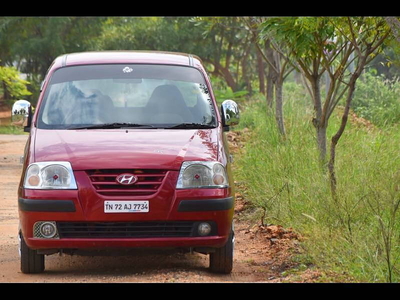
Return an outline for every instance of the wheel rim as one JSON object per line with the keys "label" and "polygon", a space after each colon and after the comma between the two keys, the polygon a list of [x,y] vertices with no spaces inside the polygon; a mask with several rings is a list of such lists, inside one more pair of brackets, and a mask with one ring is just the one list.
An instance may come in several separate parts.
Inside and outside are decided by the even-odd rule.
{"label": "wheel rim", "polygon": [[19,233],[18,236],[18,249],[19,257],[21,257],[21,242],[22,244],[21,237],[21,233]]}
{"label": "wheel rim", "polygon": [[231,251],[232,258],[232,262],[234,258],[235,239],[235,235],[233,231],[232,233],[232,253]]}

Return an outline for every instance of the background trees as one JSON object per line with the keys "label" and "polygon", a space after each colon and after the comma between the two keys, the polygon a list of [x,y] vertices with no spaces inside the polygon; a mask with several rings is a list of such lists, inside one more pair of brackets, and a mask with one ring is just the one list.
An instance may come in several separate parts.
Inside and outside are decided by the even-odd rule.
{"label": "background trees", "polygon": [[335,148],[345,128],[357,80],[365,68],[379,53],[383,44],[390,36],[390,27],[397,37],[399,23],[398,18],[362,17],[283,17],[275,18],[259,17],[1,17],[0,22],[0,66],[8,68],[13,66],[26,75],[27,80],[33,84],[27,86],[29,93],[20,88],[26,83],[16,80],[7,80],[3,68],[2,89],[4,99],[31,95],[29,100],[35,102],[40,84],[44,77],[48,67],[55,57],[64,53],[91,50],[116,50],[120,49],[133,50],[159,50],[195,53],[204,61],[210,74],[215,78],[220,78],[232,96],[240,94],[252,95],[257,92],[265,95],[269,107],[275,107],[275,117],[280,134],[285,135],[283,82],[294,68],[303,75],[305,86],[310,94],[314,109],[314,116],[312,122],[316,131],[316,138],[320,161],[325,163],[327,154],[327,130],[330,117],[338,104],[344,105],[343,122],[331,141],[329,166],[333,187],[336,181],[334,172]]}
{"label": "background trees", "polygon": [[[40,84],[43,79],[48,68],[56,56],[64,53],[89,50],[93,47],[93,39],[101,32],[101,28],[105,18],[89,17],[0,17],[0,65],[9,67],[14,66],[22,73],[26,74],[26,79],[31,83],[28,87],[32,95],[28,98],[35,104],[39,91]],[[12,98],[3,82],[3,89],[4,99]]]}
{"label": "background trees", "polygon": [[[307,247],[316,249],[316,261],[330,260],[340,268],[351,265],[356,266],[356,274],[369,273],[373,279],[385,277],[390,281],[400,278],[399,175],[400,158],[398,154],[399,125],[400,119],[398,46],[400,27],[399,18],[389,17],[201,17],[0,17],[0,101],[23,97],[35,104],[39,87],[49,65],[56,56],[70,52],[93,50],[160,50],[194,53],[202,59],[212,80],[217,101],[232,97],[239,102],[243,111],[241,126],[247,127],[249,142],[236,162],[240,170],[234,177],[247,183],[248,199],[262,209],[266,219],[292,226],[310,237]],[[19,72],[27,80],[30,84],[19,78]],[[341,153],[336,159],[337,146]]]}
{"label": "background trees", "polygon": [[[291,17],[289,18],[271,18],[262,23],[263,31],[269,33],[268,38],[275,39],[283,42],[291,50],[288,54],[292,62],[307,80],[308,88],[313,103],[315,115],[312,121],[316,131],[316,139],[322,163],[326,158],[326,134],[330,117],[340,101],[345,100],[341,125],[331,140],[330,155],[328,166],[331,180],[332,192],[336,191],[335,160],[336,146],[345,129],[351,104],[357,81],[367,64],[375,57],[381,46],[389,36],[390,30],[383,18],[373,17]],[[321,90],[321,80],[326,73],[329,80],[325,87],[325,97]],[[280,48],[275,43],[275,49]]]}
{"label": "background trees", "polygon": [[[64,53],[91,50],[113,50],[122,49],[161,50],[194,53],[202,58],[212,76],[218,78],[233,92],[244,91],[250,95],[257,92],[265,94],[269,107],[274,106],[277,125],[282,135],[285,134],[283,107],[284,98],[282,90],[283,82],[293,68],[302,73],[314,104],[315,114],[313,121],[321,161],[326,158],[326,132],[330,116],[348,88],[350,74],[349,67],[357,68],[356,64],[368,55],[360,71],[379,53],[380,46],[389,34],[389,25],[396,30],[398,23],[397,18],[361,17],[336,18],[328,17],[282,17],[278,18],[258,17],[10,17],[1,17],[0,22],[0,66],[15,66],[20,72],[25,73],[32,84],[28,87],[32,93],[31,100],[37,98],[37,89],[46,72],[48,67],[55,57]],[[325,88],[325,94],[321,91],[322,81],[327,76],[329,83]],[[7,89],[3,86],[4,98],[10,98]],[[367,47],[371,53],[365,53]]]}
{"label": "background trees", "polygon": [[[343,123],[331,141],[329,165],[333,189],[336,181],[334,167],[336,145],[345,128],[351,103],[357,80],[361,75],[364,69],[376,56],[389,36],[390,27],[397,36],[400,22],[395,18],[365,17],[282,17],[276,18],[254,17],[56,17],[2,17],[0,21],[0,66],[16,66],[32,84],[28,86],[32,95],[30,100],[34,102],[38,94],[38,87],[45,74],[48,67],[55,57],[64,53],[91,50],[116,50],[120,49],[161,50],[194,53],[201,57],[212,76],[221,78],[233,96],[240,91],[244,91],[251,96],[255,91],[266,95],[268,106],[275,107],[275,117],[280,133],[285,135],[283,82],[294,68],[304,76],[304,83],[312,99],[314,110],[313,124],[315,128],[320,161],[325,162],[327,154],[327,131],[329,120],[337,105],[344,101]],[[20,97],[15,92],[11,93],[13,81],[2,79],[3,98]],[[327,79],[324,92],[322,88],[322,79]],[[20,85],[25,83],[14,81]],[[30,94],[25,92],[20,96]]]}

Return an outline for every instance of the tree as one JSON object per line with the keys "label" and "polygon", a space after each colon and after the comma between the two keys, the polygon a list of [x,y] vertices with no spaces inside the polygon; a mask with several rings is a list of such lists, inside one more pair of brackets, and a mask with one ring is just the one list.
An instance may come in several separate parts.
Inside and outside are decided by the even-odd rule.
{"label": "tree", "polygon": [[33,95],[33,100],[35,100],[38,93],[38,88],[46,73],[48,68],[54,59],[61,54],[73,52],[83,51],[91,49],[93,37],[99,34],[102,23],[105,18],[101,17],[0,17],[0,65],[9,66],[16,64],[18,69],[23,73],[27,74],[28,80],[33,84],[29,86]]}
{"label": "tree", "polygon": [[[334,197],[336,194],[336,189],[337,183],[335,171],[336,146],[344,131],[346,126],[351,103],[354,93],[357,79],[359,78],[366,65],[374,59],[376,52],[378,52],[383,43],[390,37],[390,29],[382,18],[361,18],[341,18],[335,26],[336,30],[354,47],[356,59],[355,61],[354,72],[350,73],[350,77],[347,83],[347,94],[345,100],[345,106],[340,127],[331,140],[330,157],[328,165],[332,190]],[[329,73],[330,77],[334,79],[334,74]]]}
{"label": "tree", "polygon": [[[357,80],[368,63],[374,58],[375,54],[389,35],[389,29],[382,17],[288,17],[286,18],[269,18],[262,25],[263,32],[274,40],[282,42],[291,50],[290,54],[291,62],[303,75],[307,79],[308,87],[314,106],[314,117],[312,122],[316,130],[317,145],[320,153],[319,157],[321,162],[326,162],[327,150],[327,138],[326,133],[330,117],[340,101],[345,97],[344,109],[340,127],[331,140],[330,157],[328,166],[331,182],[332,194],[336,195],[336,177],[334,168],[336,153],[336,146],[346,127],[350,106]],[[330,79],[326,89],[325,97],[321,90],[321,79],[326,71]],[[350,65],[354,65],[354,70],[349,70]]]}
{"label": "tree", "polygon": [[195,26],[203,29],[203,32],[201,44],[204,48],[199,50],[198,55],[207,63],[213,66],[212,74],[224,78],[228,86],[235,92],[245,88],[251,93],[251,82],[253,78],[251,66],[255,65],[249,62],[255,60],[253,44],[254,38],[251,32],[247,30],[242,18],[236,17],[199,17],[191,19]]}
{"label": "tree", "polygon": [[323,105],[321,89],[321,79],[326,69],[323,64],[322,57],[326,51],[333,51],[330,41],[334,38],[334,31],[331,25],[325,19],[315,18],[303,18],[291,17],[289,18],[268,18],[261,26],[265,38],[270,38],[274,44],[274,48],[283,53],[283,50],[279,50],[284,44],[289,50],[289,55],[292,60],[292,64],[300,71],[307,80],[308,84],[307,88],[310,93],[314,107],[314,113],[313,124],[316,130],[317,143],[320,154],[321,161],[325,160],[327,151],[326,148],[326,133],[329,117],[333,110],[333,105],[329,105],[331,98],[325,99],[327,105]]}
{"label": "tree", "polygon": [[396,17],[386,17],[384,18],[387,23],[391,29],[393,35],[400,44],[400,20]]}
{"label": "tree", "polygon": [[255,77],[253,70],[256,65],[252,63],[255,59],[255,53],[252,41],[253,37],[244,27],[241,19],[234,17],[198,17],[194,18],[188,17],[110,17],[104,23],[103,31],[97,40],[96,48],[100,50],[130,49],[135,50],[157,50],[183,52],[195,54],[201,58],[212,75],[222,78],[234,93],[246,88],[250,93],[252,89],[251,83]]}
{"label": "tree", "polygon": [[15,56],[24,60],[23,69],[25,73],[37,75],[39,81],[43,80],[48,68],[54,59],[61,54],[75,52],[85,51],[91,49],[92,45],[91,40],[99,34],[102,22],[104,18],[97,17],[22,17],[20,26],[23,28],[20,33],[21,37],[20,42],[14,44],[12,50]]}
{"label": "tree", "polygon": [[[260,34],[258,29],[264,18],[244,18],[248,26],[254,37],[254,41],[259,55],[267,64],[268,68],[266,94],[267,104],[271,109],[275,101],[275,117],[280,134],[285,137],[286,135],[286,131],[284,123],[283,108],[283,85],[285,78],[294,70],[290,66],[287,56],[283,53],[275,50],[271,41],[270,37],[266,37]],[[279,48],[283,50],[283,47]]]}
{"label": "tree", "polygon": [[[19,37],[18,30],[20,24],[20,20],[16,18],[6,17],[2,17],[0,20],[0,68],[4,68],[2,70],[3,75],[2,76],[1,83],[3,91],[3,99],[10,99],[11,95],[9,91],[9,87],[6,82],[9,77],[10,70],[6,69],[7,65],[9,67],[13,65],[13,57],[11,49],[13,44],[17,42]],[[8,75],[4,74],[7,72]]]}

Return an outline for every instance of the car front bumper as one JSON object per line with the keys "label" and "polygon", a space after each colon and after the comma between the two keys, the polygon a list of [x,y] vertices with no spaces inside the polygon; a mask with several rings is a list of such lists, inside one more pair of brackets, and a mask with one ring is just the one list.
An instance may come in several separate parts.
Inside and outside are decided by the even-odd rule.
{"label": "car front bumper", "polygon": [[[106,214],[102,212],[104,199],[99,199],[95,214],[88,215],[85,209],[75,191],[63,191],[64,199],[54,197],[45,199],[36,196],[43,196],[43,191],[30,191],[18,200],[21,229],[27,245],[32,249],[96,249],[119,248],[145,248],[149,247],[172,248],[202,248],[207,247],[215,248],[222,247],[228,239],[232,224],[234,204],[234,198],[228,195],[226,190],[207,190],[201,198],[196,190],[195,196],[188,191],[180,191],[176,193],[168,211],[160,218],[161,213],[156,210],[154,214],[150,213],[132,213]],[[36,226],[44,222],[52,222],[57,228],[57,235],[51,238],[44,238],[37,234]],[[200,236],[197,231],[197,227],[204,222],[210,223],[212,228],[208,236]],[[186,226],[186,232],[182,232],[179,226]],[[49,196],[55,192],[44,191]],[[158,229],[146,231],[153,227]]]}

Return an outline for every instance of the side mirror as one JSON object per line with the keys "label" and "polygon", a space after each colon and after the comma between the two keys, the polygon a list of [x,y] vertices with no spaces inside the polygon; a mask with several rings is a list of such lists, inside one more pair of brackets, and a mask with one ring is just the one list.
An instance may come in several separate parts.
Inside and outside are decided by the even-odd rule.
{"label": "side mirror", "polygon": [[32,107],[29,101],[25,100],[18,100],[13,104],[12,108],[12,112],[11,121],[13,125],[22,126],[24,127],[24,132],[29,132],[30,130],[32,115]]}
{"label": "side mirror", "polygon": [[222,121],[224,130],[229,132],[229,126],[233,126],[239,124],[240,114],[238,106],[236,102],[232,100],[225,100],[221,105]]}

